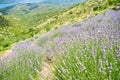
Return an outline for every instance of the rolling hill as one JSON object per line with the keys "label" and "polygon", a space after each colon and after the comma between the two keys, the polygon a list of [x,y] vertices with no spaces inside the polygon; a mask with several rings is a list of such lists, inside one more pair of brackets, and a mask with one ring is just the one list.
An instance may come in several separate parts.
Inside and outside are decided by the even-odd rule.
{"label": "rolling hill", "polygon": [[57,10],[59,10],[63,7],[61,6],[60,6],[49,4],[33,3],[23,3],[25,4],[21,3],[19,4],[18,4],[11,6],[0,9],[0,12],[4,14],[5,15],[13,15],[20,16],[28,14],[32,14],[37,13],[35,14],[40,13],[38,14],[42,13],[51,12]]}
{"label": "rolling hill", "polygon": [[[46,20],[47,19],[51,17],[55,14],[59,13],[60,11],[64,9],[64,7],[50,4],[33,3],[32,3],[21,4],[23,3],[7,7],[0,9],[1,16],[2,16],[8,21],[9,21],[10,25],[8,26],[6,26],[3,21],[5,21],[3,20],[0,23],[3,26],[4,23],[4,29],[3,27],[0,34],[1,35],[0,40],[3,40],[0,43],[0,50],[6,49],[4,48],[10,46],[11,43],[16,42],[22,39],[25,39],[25,35],[27,39],[28,38],[39,32],[39,30],[34,28],[35,27],[39,24],[40,24]],[[1,17],[2,20],[3,18]],[[24,37],[23,35],[24,33]]]}
{"label": "rolling hill", "polygon": [[[35,4],[30,4],[32,3],[24,4],[20,4],[9,7],[6,12],[8,11],[7,15],[3,15],[11,22],[12,26],[13,27],[10,27],[2,29],[2,32],[6,34],[2,34],[1,39],[2,41],[0,43],[1,48],[0,50],[2,51],[6,49],[9,49],[7,48],[11,46],[10,45],[21,40],[23,40],[32,37],[37,34],[42,34],[51,30],[53,30],[59,28],[61,25],[66,24],[70,24],[75,22],[80,21],[86,18],[86,17],[93,16],[99,13],[104,13],[106,10],[111,9],[115,9],[117,1],[111,4],[111,0],[109,3],[107,0],[103,1],[89,0],[90,1],[83,2],[79,4],[71,6],[70,8],[65,9],[60,6],[56,8],[56,5],[54,4],[40,4],[44,7],[43,8],[37,7],[41,5]],[[38,11],[38,9],[42,9],[40,10],[44,9],[46,8],[46,10],[42,15],[42,13]],[[55,8],[54,9],[50,9],[51,5]],[[20,13],[15,12],[16,10],[17,9]],[[3,10],[4,12],[5,8],[4,8],[0,10]],[[12,11],[16,13],[14,13],[12,15]],[[49,8],[48,10],[48,6],[49,5],[50,5]],[[105,2],[104,3],[104,4],[101,3]],[[26,12],[27,9],[27,14]],[[46,5],[47,7],[45,7]]]}
{"label": "rolling hill", "polygon": [[13,5],[8,7],[2,8],[1,7],[0,11],[2,14],[3,15],[8,17],[9,18],[18,19],[16,20],[25,24],[23,25],[32,26],[36,26],[42,22],[46,19],[50,17],[51,16],[52,16],[57,13],[65,9],[66,7],[53,4],[49,4],[37,3],[21,3],[19,4]]}

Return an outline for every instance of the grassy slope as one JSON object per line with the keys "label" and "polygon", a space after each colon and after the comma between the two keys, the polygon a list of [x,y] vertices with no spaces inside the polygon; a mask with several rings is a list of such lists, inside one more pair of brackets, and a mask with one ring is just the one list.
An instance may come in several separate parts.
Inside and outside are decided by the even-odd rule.
{"label": "grassy slope", "polygon": [[[59,13],[60,12],[62,8],[59,6],[54,5],[44,4],[39,5],[39,7],[38,7],[34,9],[30,12],[27,14],[21,15],[19,15],[23,13],[22,12],[22,9],[26,8],[25,9],[27,10],[28,7],[31,8],[30,6],[26,6],[25,4],[21,7],[23,8],[19,10],[18,11],[21,12],[21,13],[19,14],[18,13],[17,15],[17,10],[14,14],[11,11],[16,11],[14,10],[16,6],[13,9],[13,7],[10,9],[10,13],[8,9],[8,11],[9,15],[6,15],[2,18],[5,18],[3,19],[9,21],[10,25],[4,25],[3,26],[4,22],[1,22],[1,26],[2,26],[4,27],[0,27],[1,31],[0,36],[1,34],[0,41],[1,41],[0,44],[0,51],[2,51],[7,49],[11,46],[10,45],[21,40],[23,40],[31,37],[39,32],[40,30],[34,28],[37,26],[37,25],[43,22],[47,19],[51,17],[55,14]],[[44,6],[44,10],[42,9]],[[38,4],[36,5],[38,6]]]}
{"label": "grassy slope", "polygon": [[[59,27],[60,27],[60,25],[73,23],[79,21],[80,21],[86,18],[86,17],[95,15],[102,12],[103,13],[107,10],[113,8],[114,8],[114,4],[113,3],[110,7],[108,3],[107,5],[107,0],[101,1],[100,2],[93,0],[89,0],[87,1],[73,6],[67,10],[59,14],[57,14],[49,19],[45,22],[41,24],[36,28],[38,28],[42,30],[42,33],[47,31],[48,27],[50,30],[55,29]],[[93,6],[94,5],[99,5],[99,7]]]}
{"label": "grassy slope", "polygon": [[[37,22],[38,21],[38,23],[34,24],[35,25],[31,24],[27,25],[22,21],[18,21],[21,23],[15,22],[16,20],[17,19],[13,20],[13,23],[15,27],[10,27],[10,28],[3,30],[3,32],[7,32],[5,30],[7,30],[7,31],[9,35],[4,35],[0,38],[5,39],[1,42],[2,46],[1,51],[5,49],[7,48],[5,47],[9,47],[12,44],[21,40],[23,40],[30,37],[35,36],[33,35],[40,33],[38,34],[44,33],[51,30],[56,29],[59,27],[60,27],[60,25],[73,23],[77,21],[80,21],[89,16],[95,15],[102,12],[102,13],[106,11],[107,9],[114,8],[114,6],[116,2],[110,3],[109,4],[107,0],[102,1],[98,1],[100,2],[93,0],[88,0],[88,1],[75,5],[70,8],[60,12],[58,11],[54,11],[51,13],[47,13],[43,15],[36,14],[37,19],[37,20],[34,20],[35,18],[30,19],[30,22],[28,19],[28,23],[32,23],[31,21],[36,21],[34,22],[33,23]],[[42,17],[44,16],[48,16],[46,18]],[[36,28],[36,24],[40,24],[37,26]],[[28,14],[28,16],[30,15],[31,17],[31,14]],[[41,19],[39,22],[39,17]],[[25,20],[28,18],[23,19]],[[94,6],[97,5],[99,6]],[[43,22],[42,20],[43,18]],[[11,35],[12,33],[12,37]],[[30,26],[31,25],[33,26]]]}

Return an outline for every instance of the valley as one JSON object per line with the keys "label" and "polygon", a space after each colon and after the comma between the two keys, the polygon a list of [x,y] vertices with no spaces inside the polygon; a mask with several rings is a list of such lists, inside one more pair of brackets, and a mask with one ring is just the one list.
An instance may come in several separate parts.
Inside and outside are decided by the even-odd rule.
{"label": "valley", "polygon": [[[19,4],[17,5],[4,8],[1,9],[0,12],[2,12],[3,16],[3,18],[1,14],[1,19],[5,18],[4,19],[2,23],[1,21],[1,25],[0,30],[1,28],[2,32],[0,32],[1,36],[0,40],[1,42],[0,51],[4,51],[4,49],[8,49],[8,46],[9,48],[11,44],[19,41],[22,40],[29,38],[33,36],[39,32],[41,31],[35,28],[35,27],[40,24],[42,23],[54,15],[58,13],[60,13],[63,8],[59,6],[47,4],[34,4],[28,3],[30,4]],[[21,8],[17,10],[16,10],[18,6],[19,7]],[[28,13],[25,12],[28,10]],[[10,23],[9,24],[9,25],[6,24]],[[43,9],[44,6],[44,11]]]}

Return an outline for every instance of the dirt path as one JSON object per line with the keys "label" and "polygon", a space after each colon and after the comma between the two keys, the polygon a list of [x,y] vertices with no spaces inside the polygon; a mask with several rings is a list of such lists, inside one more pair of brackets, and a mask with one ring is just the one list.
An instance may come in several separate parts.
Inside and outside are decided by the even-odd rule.
{"label": "dirt path", "polygon": [[53,72],[54,68],[52,64],[53,63],[51,63],[44,61],[42,63],[42,71],[41,69],[40,74],[37,79],[34,80],[53,80],[53,76],[54,76]]}
{"label": "dirt path", "polygon": [[1,56],[0,54],[0,60],[4,60],[2,59],[10,55],[12,52],[11,50],[9,50],[5,51]]}
{"label": "dirt path", "polygon": [[[48,61],[43,60],[42,63],[42,70],[41,70],[39,75],[38,76],[35,80],[53,80],[53,76],[54,76],[53,72],[54,70],[53,63]],[[2,60],[8,56],[12,53],[12,50],[8,50],[4,52],[2,53],[4,54],[0,55],[0,60]]]}

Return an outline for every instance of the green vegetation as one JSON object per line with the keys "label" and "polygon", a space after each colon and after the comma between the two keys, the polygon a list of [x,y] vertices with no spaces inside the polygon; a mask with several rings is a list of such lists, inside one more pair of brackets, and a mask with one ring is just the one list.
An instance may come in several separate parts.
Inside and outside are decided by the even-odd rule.
{"label": "green vegetation", "polygon": [[3,28],[5,26],[9,26],[9,21],[8,21],[2,16],[0,16],[0,28]]}
{"label": "green vegetation", "polygon": [[[0,23],[1,28],[0,26],[1,33],[0,31],[0,51],[4,51],[5,50],[10,48],[8,47],[12,46],[10,45],[17,42],[21,40],[24,40],[28,38],[32,37],[36,34],[42,30],[37,28],[36,27],[36,26],[46,21],[47,19],[60,12],[62,8],[60,10],[60,7],[58,6],[46,4],[40,4],[42,5],[36,4],[38,7],[34,9],[32,8],[34,7],[30,7],[32,6],[30,5],[35,6],[35,4],[18,4],[20,5],[13,6],[6,9],[6,8],[1,9],[1,11],[5,11],[2,13],[5,15],[1,15],[0,18],[1,22]],[[21,10],[26,9],[26,11],[29,7],[30,10],[31,8],[34,10],[30,11],[28,12],[30,13],[25,14],[23,14],[25,13]],[[15,7],[19,7],[18,6],[20,7],[21,5],[21,9],[17,11],[20,12],[19,15],[15,9]],[[48,27],[46,27],[46,30],[48,31],[51,29]],[[44,6],[44,10],[42,9]],[[40,8],[40,13],[39,11]],[[6,12],[8,13],[5,13]]]}
{"label": "green vegetation", "polygon": [[[67,52],[65,54],[61,54],[61,57],[57,57],[57,60],[55,64],[56,64],[55,69],[55,78],[58,80],[69,80],[74,79],[87,80],[85,79],[92,80],[96,79],[99,80],[103,80],[107,79],[112,80],[110,79],[119,80],[120,78],[120,58],[116,59],[116,54],[117,49],[116,45],[112,45],[112,49],[107,48],[104,50],[105,49],[101,49],[100,43],[96,43],[89,41],[91,42],[87,42],[85,46],[82,42],[75,42],[76,46],[72,45],[72,48],[67,47]],[[106,52],[106,53],[104,52],[105,50]]]}
{"label": "green vegetation", "polygon": [[59,36],[62,36],[63,33],[58,31],[58,32],[53,33],[55,34],[51,34],[51,36],[47,36],[40,38],[37,44],[40,46],[45,45],[45,43],[49,40],[51,40]]}
{"label": "green vegetation", "polygon": [[111,9],[114,7],[115,7],[116,3],[120,2],[119,1],[113,2],[115,1],[111,2],[114,4],[111,5],[107,4],[109,0],[99,1],[93,0],[90,0],[74,5],[68,9],[65,10],[65,11],[58,14],[57,14],[49,19],[45,22],[39,25],[38,28],[41,29],[42,32],[46,32],[46,29],[43,28],[48,25],[49,25],[50,30],[56,29],[56,28],[60,27],[60,25],[73,23],[77,21],[80,21],[84,19],[89,16],[93,16],[99,13],[104,13],[106,10]]}
{"label": "green vegetation", "polygon": [[[2,65],[0,65],[0,71],[1,69],[0,75],[0,79],[3,80],[32,80],[30,79],[35,78],[38,73],[41,69],[41,65],[42,67],[41,63],[42,57],[39,51],[39,47],[38,47],[33,44],[34,45],[30,45],[27,43],[22,43],[22,45],[20,46],[20,45],[14,48],[13,51],[14,49],[14,53],[11,57],[10,55],[11,58],[6,58],[6,61],[4,60],[0,62],[0,64],[4,64]],[[22,46],[23,44],[23,47],[21,47]],[[8,59],[10,60],[7,60]]]}
{"label": "green vegetation", "polygon": [[[0,30],[2,30],[0,39],[0,51],[2,51],[7,49],[11,46],[10,45],[21,40],[23,40],[34,36],[34,35],[39,33],[39,34],[55,29],[56,29],[61,26],[59,25],[74,23],[72,22],[80,21],[89,16],[95,15],[101,12],[105,12],[107,9],[112,8],[116,5],[115,4],[119,2],[118,0],[117,1],[111,0],[97,1],[90,0],[86,1],[76,5],[73,5],[72,7],[68,9],[62,10],[64,7],[61,10],[60,7],[50,5],[46,5],[42,4],[38,7],[38,4],[34,5],[35,4],[20,4],[15,6],[9,7],[10,9],[11,10],[7,9],[7,14],[3,8],[4,13],[9,15],[6,15],[5,18],[9,21],[10,25],[1,29],[0,27]],[[22,6],[21,8],[16,11],[16,8],[20,6]],[[3,21],[1,24],[5,26],[6,26]],[[38,10],[39,8],[41,12],[42,10],[42,13],[38,13],[40,11]],[[44,7],[44,11],[42,8],[40,7]],[[28,13],[26,13],[26,11],[27,9],[28,11]],[[53,9],[51,8],[53,7],[56,9]],[[50,6],[52,6],[52,7],[48,8]],[[113,2],[112,3],[112,4],[109,3]],[[15,15],[12,14],[14,13]],[[24,10],[25,8],[26,10]],[[37,12],[35,11],[37,10]],[[28,18],[29,16],[29,20]],[[31,6],[33,7],[30,7]],[[36,8],[37,6],[37,9]],[[30,11],[31,10],[33,11]]]}

